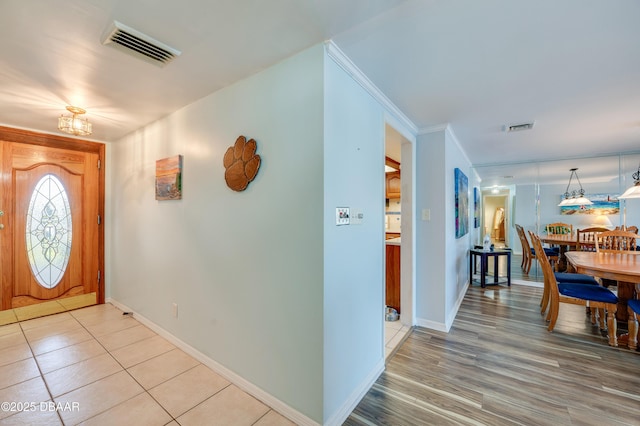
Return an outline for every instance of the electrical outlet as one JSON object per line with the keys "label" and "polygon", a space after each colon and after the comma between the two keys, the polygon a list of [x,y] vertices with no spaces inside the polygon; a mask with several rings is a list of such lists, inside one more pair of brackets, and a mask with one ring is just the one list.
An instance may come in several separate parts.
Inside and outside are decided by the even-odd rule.
{"label": "electrical outlet", "polygon": [[349,225],[350,223],[350,209],[347,207],[337,207],[336,210],[336,225],[340,226],[341,225]]}
{"label": "electrical outlet", "polygon": [[177,318],[178,316],[178,307],[177,303],[173,303],[172,306],[172,313],[174,318]]}

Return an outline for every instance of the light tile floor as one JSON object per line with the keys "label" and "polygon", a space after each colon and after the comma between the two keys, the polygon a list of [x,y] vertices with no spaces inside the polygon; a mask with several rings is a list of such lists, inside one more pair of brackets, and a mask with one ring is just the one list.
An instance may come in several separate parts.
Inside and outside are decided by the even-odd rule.
{"label": "light tile floor", "polygon": [[22,307],[0,311],[0,326],[54,314],[94,305],[97,303],[97,298],[96,293],[90,293],[70,297],[62,298]]}
{"label": "light tile floor", "polygon": [[121,311],[109,304],[105,304],[0,326],[0,404],[0,425],[215,425],[293,425],[290,421],[250,395],[244,392],[131,317],[122,315]]}
{"label": "light tile floor", "polygon": [[402,324],[400,320],[395,321],[385,321],[385,360],[389,358],[395,351],[396,348],[401,344],[405,337],[410,333],[411,327]]}

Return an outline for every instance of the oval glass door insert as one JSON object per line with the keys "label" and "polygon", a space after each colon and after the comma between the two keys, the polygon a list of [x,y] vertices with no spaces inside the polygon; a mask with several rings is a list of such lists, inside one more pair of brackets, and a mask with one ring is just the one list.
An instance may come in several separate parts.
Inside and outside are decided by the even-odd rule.
{"label": "oval glass door insert", "polygon": [[54,174],[46,174],[36,185],[30,199],[26,223],[26,248],[31,270],[38,283],[48,289],[54,288],[61,280],[67,267],[70,258],[72,238],[72,222],[71,211],[67,192],[59,179]]}

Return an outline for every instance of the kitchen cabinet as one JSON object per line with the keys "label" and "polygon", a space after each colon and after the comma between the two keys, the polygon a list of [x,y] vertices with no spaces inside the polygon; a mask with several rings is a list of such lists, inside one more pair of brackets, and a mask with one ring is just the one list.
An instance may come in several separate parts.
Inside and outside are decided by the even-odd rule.
{"label": "kitchen cabinet", "polygon": [[401,179],[400,170],[395,172],[390,172],[386,173],[385,186],[386,198],[391,199],[401,198]]}
{"label": "kitchen cabinet", "polygon": [[386,305],[395,309],[400,313],[400,244],[392,244],[386,243]]}

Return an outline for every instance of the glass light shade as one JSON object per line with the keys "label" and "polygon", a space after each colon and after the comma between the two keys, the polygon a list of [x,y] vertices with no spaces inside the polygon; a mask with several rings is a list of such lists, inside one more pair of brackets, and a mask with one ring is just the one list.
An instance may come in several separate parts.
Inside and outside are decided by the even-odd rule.
{"label": "glass light shade", "polygon": [[638,198],[640,198],[640,182],[635,182],[637,183],[633,186],[627,189],[622,195],[618,197],[619,199]]}
{"label": "glass light shade", "polygon": [[583,196],[582,196],[572,200],[572,204],[570,205],[591,205],[594,203],[587,198]]}
{"label": "glass light shade", "polygon": [[77,107],[67,106],[67,110],[71,112],[72,116],[61,115],[58,120],[58,129],[65,133],[82,136],[86,136],[92,134],[92,126],[88,119],[79,116],[86,112],[85,110]]}
{"label": "glass light shade", "polygon": [[558,206],[574,206],[591,205],[593,204],[589,199],[583,196],[580,197],[572,198],[565,199],[558,204]]}

